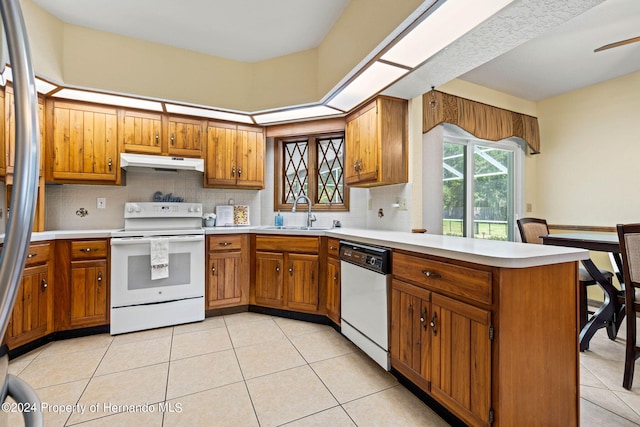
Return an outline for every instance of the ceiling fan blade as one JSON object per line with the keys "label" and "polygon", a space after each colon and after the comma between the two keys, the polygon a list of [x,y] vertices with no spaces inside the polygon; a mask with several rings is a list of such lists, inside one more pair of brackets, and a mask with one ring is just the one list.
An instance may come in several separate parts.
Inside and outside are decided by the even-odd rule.
{"label": "ceiling fan blade", "polygon": [[616,42],[604,45],[594,50],[594,52],[598,52],[616,47],[636,42],[640,42],[640,37],[636,37]]}

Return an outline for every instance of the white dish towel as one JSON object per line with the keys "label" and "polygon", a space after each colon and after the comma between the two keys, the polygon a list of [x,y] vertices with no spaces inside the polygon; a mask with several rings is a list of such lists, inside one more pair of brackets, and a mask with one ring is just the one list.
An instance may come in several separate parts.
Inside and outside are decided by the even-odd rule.
{"label": "white dish towel", "polygon": [[163,279],[169,276],[169,238],[154,238],[150,240],[151,280]]}

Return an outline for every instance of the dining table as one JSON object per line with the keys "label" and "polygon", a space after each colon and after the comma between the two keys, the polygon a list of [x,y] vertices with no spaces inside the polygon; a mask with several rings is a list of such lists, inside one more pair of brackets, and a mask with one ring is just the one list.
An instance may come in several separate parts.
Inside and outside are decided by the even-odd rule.
{"label": "dining table", "polygon": [[[624,316],[624,304],[621,298],[622,292],[614,286],[611,280],[604,276],[600,270],[594,263],[593,259],[589,258],[581,261],[584,267],[594,279],[604,292],[604,301],[582,328],[580,332],[580,351],[588,350],[590,340],[599,329],[606,328],[608,336],[611,340],[615,340],[619,328]],[[618,272],[622,271],[622,263],[620,255],[620,247],[617,233],[595,232],[591,233],[555,233],[541,236],[543,244],[548,245],[579,248],[594,251],[610,253],[617,268],[617,279],[622,283],[622,275]]]}

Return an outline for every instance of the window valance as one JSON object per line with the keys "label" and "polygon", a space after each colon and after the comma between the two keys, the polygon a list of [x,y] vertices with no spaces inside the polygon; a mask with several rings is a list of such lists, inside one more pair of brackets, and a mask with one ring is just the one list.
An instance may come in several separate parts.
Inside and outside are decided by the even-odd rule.
{"label": "window valance", "polygon": [[534,155],[540,152],[540,136],[537,118],[527,115],[496,107],[437,91],[433,90],[423,94],[423,133],[427,132],[437,125],[444,123],[448,123],[456,125],[479,138],[487,140],[496,141],[511,137],[520,137],[526,142]]}

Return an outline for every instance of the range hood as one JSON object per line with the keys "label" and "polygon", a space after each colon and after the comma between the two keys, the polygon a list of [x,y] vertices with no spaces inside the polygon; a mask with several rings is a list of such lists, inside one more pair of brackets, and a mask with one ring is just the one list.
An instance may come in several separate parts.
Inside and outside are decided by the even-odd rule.
{"label": "range hood", "polygon": [[120,159],[120,164],[121,168],[126,169],[129,167],[140,167],[157,169],[162,170],[187,170],[204,172],[204,159],[153,155],[132,154],[128,153],[122,153]]}

